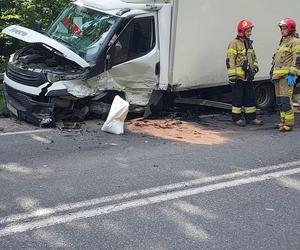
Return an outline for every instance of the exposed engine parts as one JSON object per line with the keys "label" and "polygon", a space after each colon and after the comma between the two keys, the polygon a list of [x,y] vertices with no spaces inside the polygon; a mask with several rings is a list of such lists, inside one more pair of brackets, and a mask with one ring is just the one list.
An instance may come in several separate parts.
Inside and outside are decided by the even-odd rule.
{"label": "exposed engine parts", "polygon": [[77,73],[83,70],[79,65],[72,61],[68,60],[60,55],[59,52],[54,51],[54,54],[49,48],[44,45],[40,44],[34,44],[23,49],[18,52],[15,56],[13,63],[16,66],[22,68],[20,69],[25,69],[35,71],[41,71],[48,72],[46,71],[57,72],[61,71],[64,73]]}

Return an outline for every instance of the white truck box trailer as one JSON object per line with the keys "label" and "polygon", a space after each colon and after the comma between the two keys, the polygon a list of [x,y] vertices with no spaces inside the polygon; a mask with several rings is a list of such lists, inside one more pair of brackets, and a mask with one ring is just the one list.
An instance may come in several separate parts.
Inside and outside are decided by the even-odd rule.
{"label": "white truck box trailer", "polygon": [[9,109],[19,117],[37,123],[44,123],[55,120],[55,112],[74,109],[78,103],[95,103],[108,93],[122,93],[131,106],[146,106],[153,90],[161,90],[173,92],[186,91],[227,85],[225,58],[228,43],[236,36],[236,25],[241,19],[248,18],[255,23],[253,38],[260,69],[255,79],[256,86],[262,86],[262,102],[270,103],[270,95],[274,94],[272,84],[268,81],[272,56],[280,39],[280,34],[277,23],[285,17],[293,17],[300,25],[300,0],[288,0],[284,2],[277,0],[229,0],[225,1],[213,0],[77,0],[66,7],[44,34],[16,25],[5,28],[2,32],[30,44],[12,55],[4,75],[4,92]]}

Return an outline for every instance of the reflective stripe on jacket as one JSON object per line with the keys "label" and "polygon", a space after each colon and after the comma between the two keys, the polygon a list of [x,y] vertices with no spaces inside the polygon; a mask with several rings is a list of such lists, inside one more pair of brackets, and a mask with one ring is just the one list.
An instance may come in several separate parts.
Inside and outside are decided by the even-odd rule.
{"label": "reflective stripe on jacket", "polygon": [[285,78],[288,74],[291,74],[296,76],[300,74],[300,40],[295,37],[291,36],[287,36],[289,37],[284,37],[278,47],[273,57],[273,66],[274,64],[273,73],[273,77],[272,77],[274,80],[279,79]]}
{"label": "reflective stripe on jacket", "polygon": [[236,77],[236,79],[238,79],[245,80],[246,74],[246,73],[242,66],[248,61],[248,66],[247,64],[248,69],[250,69],[255,72],[258,72],[258,65],[257,60],[254,49],[253,49],[252,45],[252,41],[250,42],[250,46],[246,54],[246,49],[245,44],[243,39],[236,38],[229,44],[227,52],[227,58],[226,62],[227,66],[227,71],[228,77]]}

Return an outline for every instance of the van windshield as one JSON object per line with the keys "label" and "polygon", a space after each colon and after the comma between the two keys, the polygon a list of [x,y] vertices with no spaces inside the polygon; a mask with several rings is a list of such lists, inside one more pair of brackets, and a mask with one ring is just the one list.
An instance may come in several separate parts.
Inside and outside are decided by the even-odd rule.
{"label": "van windshield", "polygon": [[71,4],[66,7],[54,22],[49,28],[46,33],[50,37],[62,43],[71,49],[80,56],[87,61],[91,61],[95,60],[96,55],[107,35],[108,35],[111,28],[117,20],[117,17],[104,13],[83,7],[75,5],[76,4]]}

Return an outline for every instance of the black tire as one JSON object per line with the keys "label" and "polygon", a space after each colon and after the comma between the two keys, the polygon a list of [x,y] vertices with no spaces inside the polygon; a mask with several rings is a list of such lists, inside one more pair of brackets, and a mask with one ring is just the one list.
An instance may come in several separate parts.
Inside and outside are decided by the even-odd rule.
{"label": "black tire", "polygon": [[273,84],[270,82],[266,82],[259,84],[255,87],[257,106],[257,108],[264,110],[270,109],[273,107],[275,99],[275,92]]}
{"label": "black tire", "polygon": [[99,102],[90,102],[89,105],[89,110],[91,113],[98,114],[104,114],[104,115],[109,113],[111,106],[111,104],[109,104],[101,102],[97,101]]}

